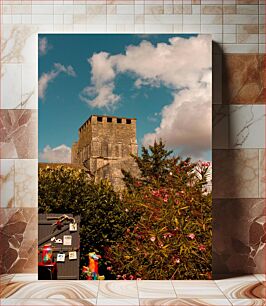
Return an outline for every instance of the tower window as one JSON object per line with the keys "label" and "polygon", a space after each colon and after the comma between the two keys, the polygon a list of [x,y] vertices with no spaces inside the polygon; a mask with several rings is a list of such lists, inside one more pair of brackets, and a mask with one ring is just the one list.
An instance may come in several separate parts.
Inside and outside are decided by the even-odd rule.
{"label": "tower window", "polygon": [[131,119],[126,119],[126,124],[131,124]]}
{"label": "tower window", "polygon": [[97,121],[100,122],[102,122],[102,117],[97,117]]}
{"label": "tower window", "polygon": [[112,122],[112,118],[108,117],[107,118],[107,122]]}
{"label": "tower window", "polygon": [[122,123],[122,119],[121,118],[117,118],[117,123]]}

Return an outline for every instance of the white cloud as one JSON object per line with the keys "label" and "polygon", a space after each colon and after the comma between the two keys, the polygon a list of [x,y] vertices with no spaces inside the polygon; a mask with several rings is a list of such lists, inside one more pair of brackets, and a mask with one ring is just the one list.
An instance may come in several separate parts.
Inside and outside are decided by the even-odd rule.
{"label": "white cloud", "polygon": [[52,148],[48,145],[46,146],[40,154],[40,159],[42,162],[59,163],[70,163],[71,161],[71,148],[63,144],[57,147],[53,148]]}
{"label": "white cloud", "polygon": [[177,148],[181,149],[181,155],[190,155],[196,158],[200,158],[203,152],[211,149],[211,103],[210,99],[211,95],[211,81],[210,79],[208,85],[201,84],[200,86],[189,89],[182,90],[178,93],[175,93],[173,102],[169,105],[165,106],[162,111],[162,117],[160,125],[155,130],[153,133],[146,134],[143,139],[143,144],[147,146],[153,143],[155,139],[161,139],[166,143],[167,147],[174,149]]}
{"label": "white cloud", "polygon": [[159,43],[155,46],[149,42],[144,40],[137,46],[128,46],[124,54],[111,55],[105,52],[95,54],[89,59],[92,69],[92,73],[91,86],[84,89],[80,97],[93,107],[114,107],[119,101],[120,97],[114,93],[115,88],[114,84],[115,78],[119,73],[129,73],[137,78],[135,85],[137,89],[143,86],[149,86],[154,87],[165,86],[173,90],[173,101],[162,110],[162,115],[160,124],[153,133],[145,135],[143,140],[145,145],[151,144],[155,139],[162,138],[170,148],[181,148],[185,154],[192,155],[201,155],[202,152],[210,149],[211,133],[211,39],[209,35],[200,35],[187,39],[178,37],[170,38],[168,43]]}
{"label": "white cloud", "polygon": [[38,84],[38,94],[39,98],[43,99],[45,98],[45,94],[48,87],[48,84],[53,81],[53,80],[59,76],[59,74],[64,73],[68,75],[69,76],[75,77],[77,75],[76,74],[72,66],[67,66],[67,67],[59,63],[55,63],[54,66],[54,68],[50,71],[46,73],[43,73],[40,78]]}
{"label": "white cloud", "polygon": [[42,55],[46,55],[49,50],[53,48],[52,47],[48,42],[48,39],[45,37],[41,38],[39,38],[39,55],[44,56]]}
{"label": "white cloud", "polygon": [[101,52],[93,55],[88,61],[90,63],[92,71],[92,75],[91,84],[93,85],[84,88],[80,95],[80,99],[85,102],[94,107],[99,107],[97,108],[106,107],[108,108],[113,106],[120,100],[120,96],[113,93],[115,85],[114,86],[114,81],[116,74],[109,54],[105,52]]}

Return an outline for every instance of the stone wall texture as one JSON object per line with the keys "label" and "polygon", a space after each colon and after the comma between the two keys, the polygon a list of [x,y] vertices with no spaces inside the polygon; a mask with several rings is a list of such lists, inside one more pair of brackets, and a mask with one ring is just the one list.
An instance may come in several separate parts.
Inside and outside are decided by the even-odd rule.
{"label": "stone wall texture", "polygon": [[79,129],[79,138],[77,142],[73,143],[71,154],[71,158],[72,162],[83,166],[90,171],[90,174],[96,178],[96,181],[102,179],[109,179],[117,190],[123,188],[123,176],[121,170],[122,169],[129,171],[135,176],[137,175],[137,166],[130,154],[137,155],[138,147],[136,137],[136,118],[123,118],[102,116],[92,115]]}
{"label": "stone wall texture", "polygon": [[[265,263],[262,259],[265,254],[265,84],[265,0],[259,0],[18,0],[0,0],[1,64],[1,100],[0,123],[1,136],[0,140],[1,168],[1,216],[0,234],[3,241],[1,245],[0,260],[2,273],[36,272],[37,256],[37,226],[36,222],[37,210],[37,111],[38,107],[37,46],[37,33],[202,33],[211,34],[213,39],[213,188],[214,195],[213,202],[213,268],[214,276],[265,272]],[[28,168],[28,163],[34,166]]]}

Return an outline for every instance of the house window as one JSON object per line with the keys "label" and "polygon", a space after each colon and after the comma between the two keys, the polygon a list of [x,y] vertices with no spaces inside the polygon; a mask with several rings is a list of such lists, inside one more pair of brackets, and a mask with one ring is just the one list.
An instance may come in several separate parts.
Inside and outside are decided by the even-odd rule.
{"label": "house window", "polygon": [[131,124],[131,119],[126,119],[126,124]]}
{"label": "house window", "polygon": [[97,117],[97,121],[100,122],[102,122],[102,117]]}
{"label": "house window", "polygon": [[122,123],[122,119],[121,118],[117,118],[117,123]]}
{"label": "house window", "polygon": [[110,123],[112,122],[112,118],[108,117],[107,118],[107,122],[111,122]]}

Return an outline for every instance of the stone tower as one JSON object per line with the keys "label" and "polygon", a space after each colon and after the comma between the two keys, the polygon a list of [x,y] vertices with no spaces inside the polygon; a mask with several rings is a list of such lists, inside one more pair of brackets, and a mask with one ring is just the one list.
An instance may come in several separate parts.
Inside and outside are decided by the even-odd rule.
{"label": "stone tower", "polygon": [[96,179],[107,178],[112,182],[116,189],[119,189],[123,186],[121,169],[122,169],[132,172],[132,174],[137,175],[137,167],[133,159],[130,155],[131,153],[135,155],[137,154],[138,148],[136,138],[136,118],[122,118],[111,116],[104,116],[92,115],[79,129],[79,137],[78,141],[73,143],[71,155],[71,163],[78,164],[85,166]]}

